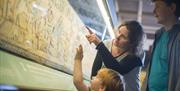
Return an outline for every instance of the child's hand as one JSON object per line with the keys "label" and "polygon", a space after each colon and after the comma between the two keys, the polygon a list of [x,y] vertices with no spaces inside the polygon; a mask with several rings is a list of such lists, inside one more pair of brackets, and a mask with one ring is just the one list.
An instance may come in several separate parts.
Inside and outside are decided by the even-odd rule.
{"label": "child's hand", "polygon": [[83,49],[82,45],[79,45],[78,49],[77,47],[76,50],[76,54],[74,59],[76,60],[80,60],[80,62],[83,58]]}

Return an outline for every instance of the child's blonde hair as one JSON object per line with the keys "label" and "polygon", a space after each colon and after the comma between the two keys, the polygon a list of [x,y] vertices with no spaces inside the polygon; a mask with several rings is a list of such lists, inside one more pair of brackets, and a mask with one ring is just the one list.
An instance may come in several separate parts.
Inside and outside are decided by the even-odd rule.
{"label": "child's blonde hair", "polygon": [[124,87],[119,73],[111,69],[105,68],[103,68],[98,71],[98,75],[102,80],[102,86],[106,87],[105,88],[105,91],[124,91]]}

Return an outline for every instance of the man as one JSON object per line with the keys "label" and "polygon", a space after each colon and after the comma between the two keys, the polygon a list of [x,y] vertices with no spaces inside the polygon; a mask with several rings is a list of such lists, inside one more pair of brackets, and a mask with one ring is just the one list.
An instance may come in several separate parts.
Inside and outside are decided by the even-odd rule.
{"label": "man", "polygon": [[142,91],[180,91],[180,21],[178,20],[180,15],[180,0],[153,0],[154,4],[155,4],[154,13],[158,23],[163,25],[163,27],[156,32],[155,36],[155,40],[153,45],[152,56],[150,63],[148,67],[148,71],[143,85],[142,87]]}

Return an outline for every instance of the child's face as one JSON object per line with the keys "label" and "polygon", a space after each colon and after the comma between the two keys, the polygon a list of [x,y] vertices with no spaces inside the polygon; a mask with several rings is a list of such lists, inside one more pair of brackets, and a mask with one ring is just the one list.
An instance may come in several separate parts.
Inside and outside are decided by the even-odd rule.
{"label": "child's face", "polygon": [[100,91],[98,90],[102,89],[102,80],[98,75],[98,73],[96,76],[92,78],[91,83],[91,89],[93,89],[95,91]]}

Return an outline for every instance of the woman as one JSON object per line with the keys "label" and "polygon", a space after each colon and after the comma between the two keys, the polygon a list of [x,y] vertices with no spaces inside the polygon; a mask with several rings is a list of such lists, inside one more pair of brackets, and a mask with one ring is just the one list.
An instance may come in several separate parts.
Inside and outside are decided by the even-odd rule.
{"label": "woman", "polygon": [[82,67],[82,63],[81,63],[83,56],[83,49],[81,45],[77,49],[76,55],[74,61],[75,59],[74,67],[73,80],[74,84],[78,91],[88,91],[92,90],[95,91],[124,91],[123,89],[123,85],[121,80],[120,75],[119,73],[110,69],[104,68],[99,70],[97,74],[91,81],[91,85],[90,87],[86,86],[84,82],[83,83]]}
{"label": "woman", "polygon": [[142,64],[142,62],[140,58],[141,53],[142,55],[142,49],[141,51],[142,46],[143,30],[141,26],[138,22],[134,21],[129,21],[125,22],[118,27],[118,30],[116,38],[112,40],[105,41],[104,43],[93,33],[88,29],[90,33],[90,34],[86,36],[88,40],[90,43],[94,43],[97,47],[96,48],[98,51],[95,60],[93,64],[92,71],[92,76],[96,75],[98,70],[102,67],[106,67],[114,70],[119,72],[122,75],[125,86],[125,91],[138,91],[140,90],[139,83],[139,75]]}

